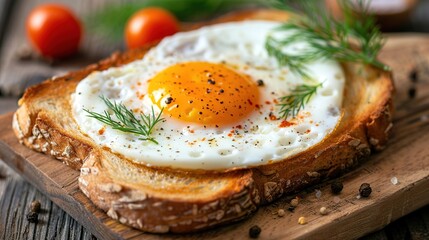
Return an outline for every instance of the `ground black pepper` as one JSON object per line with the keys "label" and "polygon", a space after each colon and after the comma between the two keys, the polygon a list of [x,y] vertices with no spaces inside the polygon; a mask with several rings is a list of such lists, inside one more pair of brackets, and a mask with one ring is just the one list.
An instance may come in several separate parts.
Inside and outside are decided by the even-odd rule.
{"label": "ground black pepper", "polygon": [[173,98],[171,97],[167,97],[169,98],[166,98],[165,102],[166,104],[170,104],[173,100]]}
{"label": "ground black pepper", "polygon": [[288,211],[293,212],[294,212],[295,208],[294,206],[289,206],[288,209]]}
{"label": "ground black pepper", "polygon": [[372,190],[370,186],[370,184],[366,183],[364,183],[360,186],[359,190],[360,196],[363,197],[369,197],[370,193],[371,195]]}
{"label": "ground black pepper", "polygon": [[339,181],[334,181],[331,185],[331,192],[334,194],[338,194],[342,191],[343,187],[343,183]]}
{"label": "ground black pepper", "polygon": [[260,86],[264,86],[264,81],[262,79],[258,79],[260,80],[257,80],[257,85]]}
{"label": "ground black pepper", "polygon": [[256,238],[260,235],[261,231],[261,228],[259,226],[255,225],[253,226],[249,229],[249,236],[252,238]]}

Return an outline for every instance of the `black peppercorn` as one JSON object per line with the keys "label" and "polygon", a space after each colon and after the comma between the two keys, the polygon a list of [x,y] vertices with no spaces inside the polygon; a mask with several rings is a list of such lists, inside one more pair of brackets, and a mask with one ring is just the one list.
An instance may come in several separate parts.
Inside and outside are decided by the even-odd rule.
{"label": "black peppercorn", "polygon": [[264,86],[264,81],[262,79],[258,79],[260,80],[257,80],[257,85],[260,86]]}
{"label": "black peppercorn", "polygon": [[28,213],[27,216],[27,220],[31,223],[38,223],[38,213],[34,212],[32,212],[32,211]]}
{"label": "black peppercorn", "polygon": [[261,228],[259,226],[255,225],[253,226],[249,229],[249,236],[252,238],[256,238],[260,235],[261,231]]}
{"label": "black peppercorn", "polygon": [[416,89],[415,87],[411,87],[410,89],[409,87],[408,94],[408,95],[410,99],[414,99],[416,95]]}
{"label": "black peppercorn", "polygon": [[331,185],[331,192],[334,194],[338,194],[342,191],[343,187],[343,183],[339,181],[334,181]]}
{"label": "black peppercorn", "polygon": [[36,201],[32,201],[30,207],[30,211],[33,212],[39,213],[40,209],[41,209],[41,205],[39,201],[35,200]]}
{"label": "black peppercorn", "polygon": [[166,104],[170,104],[173,100],[173,98],[171,97],[167,97],[169,98],[166,98],[165,102]]}
{"label": "black peppercorn", "polygon": [[360,196],[363,197],[369,197],[370,193],[371,195],[372,190],[370,186],[370,184],[366,183],[364,183],[360,186],[359,190]]}

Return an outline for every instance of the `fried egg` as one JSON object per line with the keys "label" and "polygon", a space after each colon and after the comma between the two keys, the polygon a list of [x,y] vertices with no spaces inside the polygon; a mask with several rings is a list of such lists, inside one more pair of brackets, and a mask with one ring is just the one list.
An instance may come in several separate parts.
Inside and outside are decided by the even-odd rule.
{"label": "fried egg", "polygon": [[[193,31],[179,33],[164,39],[147,53],[143,58],[122,66],[92,73],[79,83],[72,97],[72,105],[74,117],[82,132],[91,138],[95,143],[137,163],[153,166],[187,169],[222,170],[251,167],[281,161],[304,151],[320,142],[333,131],[340,119],[341,105],[345,80],[344,73],[339,63],[333,60],[321,59],[305,66],[314,78],[310,84],[323,83],[316,93],[295,118],[280,118],[279,98],[289,94],[294,87],[309,81],[279,65],[275,58],[269,56],[265,48],[265,39],[279,23],[268,21],[242,21],[209,26]],[[99,113],[108,112],[115,119],[114,115],[99,96],[103,96],[132,110],[136,115],[162,112],[163,121],[155,125],[151,135],[158,143],[142,140],[141,136],[119,131],[91,117],[83,109]],[[305,42],[283,51],[299,51],[306,47]]]}

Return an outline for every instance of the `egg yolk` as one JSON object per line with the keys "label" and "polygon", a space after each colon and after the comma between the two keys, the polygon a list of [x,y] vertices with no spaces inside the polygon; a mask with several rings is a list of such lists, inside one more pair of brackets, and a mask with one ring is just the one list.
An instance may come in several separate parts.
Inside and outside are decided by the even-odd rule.
{"label": "egg yolk", "polygon": [[173,118],[187,122],[213,126],[219,126],[237,123],[257,108],[259,100],[259,90],[255,81],[252,81],[248,76],[240,74],[223,64],[217,64],[205,62],[187,62],[171,66],[158,73],[155,77],[150,80],[148,87],[148,92],[151,100]]}

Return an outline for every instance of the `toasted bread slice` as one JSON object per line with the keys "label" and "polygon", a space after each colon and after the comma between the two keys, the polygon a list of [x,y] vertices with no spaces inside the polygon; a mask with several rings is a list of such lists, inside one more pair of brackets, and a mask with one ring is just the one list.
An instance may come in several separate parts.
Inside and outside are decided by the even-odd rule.
{"label": "toasted bread slice", "polygon": [[[320,143],[303,152],[282,161],[258,167],[227,172],[212,172],[180,171],[169,169],[156,169],[133,163],[105,149],[100,148],[90,139],[80,133],[71,113],[70,97],[79,81],[92,72],[124,64],[143,57],[150,46],[148,48],[114,55],[108,59],[79,71],[49,80],[39,85],[29,88],[19,102],[20,107],[14,115],[14,130],[20,141],[30,148],[48,154],[81,171],[79,182],[80,188],[97,206],[106,211],[109,216],[123,223],[145,231],[158,233],[167,232],[191,232],[242,219],[257,210],[258,206],[269,203],[283,195],[296,191],[328,177],[333,177],[357,165],[359,161],[369,156],[371,152],[380,150],[385,147],[392,124],[391,120],[393,85],[390,74],[371,67],[348,63],[343,65],[347,80],[345,88],[343,104],[343,117],[336,129]],[[236,21],[248,19],[285,20],[289,16],[283,12],[268,10],[252,10],[229,15],[219,19],[214,22]]]}

